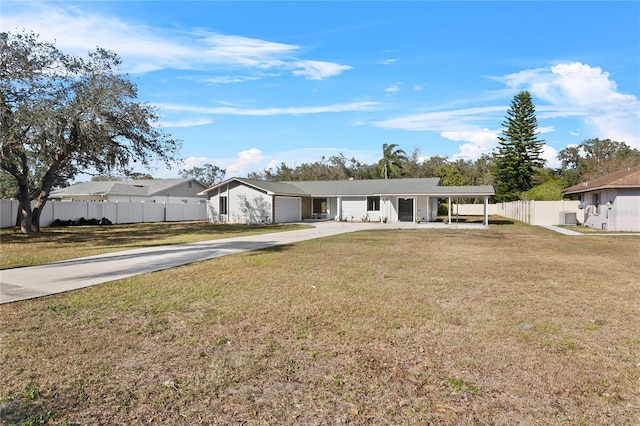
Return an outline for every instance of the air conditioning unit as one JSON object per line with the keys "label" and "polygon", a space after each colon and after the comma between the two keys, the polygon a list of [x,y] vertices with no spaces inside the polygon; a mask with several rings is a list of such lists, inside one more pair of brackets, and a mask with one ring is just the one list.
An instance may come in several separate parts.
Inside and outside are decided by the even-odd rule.
{"label": "air conditioning unit", "polygon": [[575,212],[574,212],[562,211],[564,212],[560,212],[559,223],[561,225],[577,225],[577,216]]}

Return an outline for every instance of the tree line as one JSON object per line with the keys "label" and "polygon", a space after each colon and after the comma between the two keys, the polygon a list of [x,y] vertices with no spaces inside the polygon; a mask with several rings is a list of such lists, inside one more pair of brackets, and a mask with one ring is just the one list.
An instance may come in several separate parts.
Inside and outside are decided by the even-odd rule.
{"label": "tree line", "polygon": [[[155,108],[137,99],[137,88],[120,69],[120,60],[114,52],[98,48],[85,58],[63,53],[51,43],[40,41],[36,34],[0,32],[0,197],[19,199],[17,223],[23,233],[38,232],[40,214],[53,188],[65,186],[80,174],[94,174],[96,180],[118,178],[152,178],[148,175],[133,172],[132,165],[139,164],[146,166],[155,161],[169,165],[178,161],[181,142],[157,129],[158,114]],[[522,91],[515,96],[505,118],[498,148],[474,161],[455,160],[437,155],[424,160],[416,147],[409,154],[395,143],[383,144],[380,161],[370,165],[341,154],[291,167],[284,163],[272,169],[249,173],[248,178],[276,181],[409,178],[440,177],[442,185],[495,185],[497,202],[518,199],[553,199],[562,196],[560,190],[569,185],[626,167],[640,164],[640,152],[619,141],[591,139],[560,151],[561,169],[548,169],[540,157],[544,141],[539,139],[534,105],[528,92]],[[214,164],[178,171],[182,177],[191,177],[211,186],[224,178],[226,171]]]}

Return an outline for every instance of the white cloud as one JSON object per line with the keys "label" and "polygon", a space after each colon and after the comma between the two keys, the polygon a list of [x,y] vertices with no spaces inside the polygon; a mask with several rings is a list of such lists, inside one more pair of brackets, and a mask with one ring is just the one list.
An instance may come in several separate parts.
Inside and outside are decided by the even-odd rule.
{"label": "white cloud", "polygon": [[377,63],[384,65],[389,65],[394,63],[397,62],[397,59],[389,58],[391,59],[386,59],[379,62]]}
{"label": "white cloud", "polygon": [[254,148],[250,148],[250,149],[238,152],[236,159],[230,164],[226,165],[226,175],[227,177],[236,176],[244,176],[256,169],[256,166],[260,165],[265,159],[265,157],[260,149]]}
{"label": "white cloud", "polygon": [[201,167],[205,165],[206,164],[214,164],[213,160],[209,159],[206,157],[196,157],[192,156],[185,159],[184,160],[182,166],[181,164],[181,169],[191,169],[195,167]]}
{"label": "white cloud", "polygon": [[640,102],[636,96],[620,93],[615,82],[610,75],[599,67],[593,67],[587,64],[576,62],[572,63],[561,63],[550,67],[523,71],[505,76],[502,80],[510,88],[519,90],[524,89],[529,90],[533,96],[548,104],[536,109],[540,111],[539,118],[578,117],[585,125],[590,128],[593,137],[606,138],[625,142],[634,148],[640,148]]}
{"label": "white cloud", "polygon": [[366,102],[357,102],[345,104],[337,104],[321,106],[301,107],[271,108],[256,109],[232,107],[205,107],[186,105],[165,104],[160,106],[163,110],[179,112],[185,112],[214,115],[233,115],[256,116],[295,115],[342,112],[365,111],[380,104],[376,102],[364,101]]}
{"label": "white cloud", "polygon": [[504,115],[506,108],[502,106],[489,106],[487,107],[482,107],[443,111],[439,111],[408,115],[372,123],[376,127],[388,129],[439,132],[452,131],[473,131],[478,130],[478,126],[471,123],[493,119],[502,120],[496,115],[499,113]]}
{"label": "white cloud", "polygon": [[466,160],[475,160],[484,154],[491,152],[497,145],[498,139],[497,140],[498,131],[487,129],[486,128],[475,131],[453,132],[449,131],[441,133],[441,136],[452,141],[463,141],[468,142],[459,146],[460,153],[452,155],[453,160],[461,159]]}
{"label": "white cloud", "polygon": [[211,124],[214,121],[210,119],[184,119],[186,120],[168,121],[160,121],[157,123],[158,127],[167,128],[195,127],[200,126]]}
{"label": "white cloud", "polygon": [[345,71],[352,69],[351,66],[328,62],[305,60],[307,61],[297,61],[292,63],[293,67],[299,68],[292,71],[293,75],[302,76],[310,80],[319,80],[338,75]]}
{"label": "white cloud", "polygon": [[561,167],[561,161],[557,159],[558,152],[555,148],[548,144],[544,144],[543,147],[543,151],[541,157],[546,160],[546,167],[551,167],[549,168],[557,169]]}
{"label": "white cloud", "polygon": [[[155,28],[135,22],[126,22],[114,16],[83,11],[80,6],[53,5],[42,2],[21,2],[19,8],[4,8],[0,22],[4,29],[12,31],[28,30],[37,33],[42,41],[53,41],[61,51],[83,55],[99,46],[113,50],[123,59],[123,70],[132,73],[142,73],[163,69],[194,69],[210,71],[214,68],[225,69],[232,67],[257,71],[266,69],[289,70],[295,75],[314,80],[335,76],[353,67],[336,63],[301,59],[294,56],[302,50],[300,46],[234,35],[229,35],[201,29],[189,31],[171,31]],[[261,78],[269,75],[257,73]]]}
{"label": "white cloud", "polygon": [[388,95],[399,92],[400,91],[400,87],[402,83],[395,83],[393,84],[384,90]]}

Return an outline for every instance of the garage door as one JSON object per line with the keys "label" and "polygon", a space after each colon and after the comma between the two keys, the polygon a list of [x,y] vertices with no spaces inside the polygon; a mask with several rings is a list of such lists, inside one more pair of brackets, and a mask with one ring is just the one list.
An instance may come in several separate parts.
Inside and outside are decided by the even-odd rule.
{"label": "garage door", "polygon": [[281,197],[275,197],[275,222],[280,223],[297,222],[301,221],[301,198]]}

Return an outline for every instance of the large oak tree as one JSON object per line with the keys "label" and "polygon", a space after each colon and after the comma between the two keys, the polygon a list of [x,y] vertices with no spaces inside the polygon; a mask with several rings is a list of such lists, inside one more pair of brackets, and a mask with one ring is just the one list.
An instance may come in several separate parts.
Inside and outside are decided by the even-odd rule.
{"label": "large oak tree", "polygon": [[558,157],[562,165],[561,170],[562,176],[569,186],[615,172],[626,167],[632,167],[640,165],[640,151],[631,147],[623,142],[613,141],[609,139],[596,139],[588,139],[577,145],[567,147],[559,152]]}
{"label": "large oak tree", "polygon": [[[52,43],[42,42],[33,33],[17,34],[2,32],[0,36],[0,167],[16,179],[20,204],[18,215],[21,231],[27,233],[39,231],[40,214],[46,203],[53,185],[63,176],[68,180],[77,174],[90,171],[100,174],[108,174],[115,170],[127,171],[135,161],[146,166],[152,161],[163,161],[167,166],[178,157],[180,144],[154,126],[158,118],[156,110],[148,104],[137,101],[137,88],[120,69],[120,60],[115,53],[99,48],[84,58],[66,54],[58,50]],[[30,193],[29,186],[32,170],[37,169],[43,172],[34,195]],[[32,211],[31,204],[33,198],[36,202]]]}

